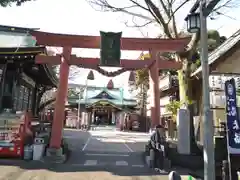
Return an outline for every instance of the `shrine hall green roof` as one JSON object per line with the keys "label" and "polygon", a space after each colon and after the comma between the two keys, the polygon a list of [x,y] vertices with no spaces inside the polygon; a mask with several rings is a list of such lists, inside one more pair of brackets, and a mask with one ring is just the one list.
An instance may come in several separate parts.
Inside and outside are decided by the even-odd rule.
{"label": "shrine hall green roof", "polygon": [[[122,105],[129,106],[135,106],[137,105],[137,101],[134,99],[133,98],[129,99],[125,98],[124,95],[123,89],[120,88],[108,89],[104,87],[88,87],[83,93],[82,99],[80,100],[80,104],[84,104],[88,105],[96,103],[99,101],[109,101],[109,102],[119,106],[124,106]],[[79,101],[78,97],[74,96],[76,97],[69,97],[68,100],[69,103],[79,103]]]}
{"label": "shrine hall green roof", "polygon": [[21,47],[35,47],[36,45],[36,41],[29,33],[34,30],[34,29],[18,27],[8,26],[0,25],[0,39],[1,39],[0,43],[0,47]]}

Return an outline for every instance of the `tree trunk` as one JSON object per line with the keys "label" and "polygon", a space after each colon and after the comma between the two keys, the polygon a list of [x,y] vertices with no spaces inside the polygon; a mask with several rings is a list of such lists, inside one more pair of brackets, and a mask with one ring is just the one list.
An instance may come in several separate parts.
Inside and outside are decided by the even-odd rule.
{"label": "tree trunk", "polygon": [[183,103],[187,110],[188,109],[190,113],[190,149],[191,153],[196,153],[198,150],[197,144],[195,139],[194,128],[194,123],[193,118],[194,112],[193,103],[192,103],[194,99],[192,90],[191,73],[191,62],[186,59],[184,59],[182,58],[183,65],[182,69],[178,71],[179,85],[179,90],[180,102]]}

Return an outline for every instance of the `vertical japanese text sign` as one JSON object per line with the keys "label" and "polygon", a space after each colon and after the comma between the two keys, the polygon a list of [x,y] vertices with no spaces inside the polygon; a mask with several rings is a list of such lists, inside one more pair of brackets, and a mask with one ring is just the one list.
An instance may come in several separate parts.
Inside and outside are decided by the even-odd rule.
{"label": "vertical japanese text sign", "polygon": [[121,51],[121,40],[122,32],[115,33],[113,32],[106,32],[100,31],[100,35],[101,39],[100,48],[101,49],[100,54],[100,65],[103,66],[108,66],[117,67],[120,65]]}
{"label": "vertical japanese text sign", "polygon": [[229,141],[227,142],[229,142],[228,147],[229,145],[229,153],[235,154],[239,154],[240,152],[240,126],[237,106],[236,89],[235,85],[235,81],[232,77],[232,79],[226,81],[225,84],[226,105],[226,110],[227,124],[227,128],[228,132],[227,133]]}

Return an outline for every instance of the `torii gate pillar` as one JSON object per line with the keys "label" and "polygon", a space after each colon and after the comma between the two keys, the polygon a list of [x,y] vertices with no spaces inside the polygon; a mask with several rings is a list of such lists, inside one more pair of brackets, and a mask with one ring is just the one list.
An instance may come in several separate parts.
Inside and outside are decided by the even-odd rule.
{"label": "torii gate pillar", "polygon": [[149,78],[150,102],[151,121],[151,128],[153,128],[157,125],[159,124],[163,125],[163,124],[160,120],[160,99],[159,80],[159,63],[157,56],[157,52],[155,51],[150,51],[150,56],[154,61],[153,66],[152,64],[149,70]]}
{"label": "torii gate pillar", "polygon": [[70,65],[69,67],[68,61],[70,60],[72,48],[70,47],[63,47],[63,51],[61,60],[59,78],[60,80],[58,86],[56,101],[55,103],[54,116],[52,127],[51,137],[50,144],[50,149],[55,150],[61,149],[61,145],[62,135],[63,125],[65,114],[65,101],[67,96],[68,88],[68,80]]}

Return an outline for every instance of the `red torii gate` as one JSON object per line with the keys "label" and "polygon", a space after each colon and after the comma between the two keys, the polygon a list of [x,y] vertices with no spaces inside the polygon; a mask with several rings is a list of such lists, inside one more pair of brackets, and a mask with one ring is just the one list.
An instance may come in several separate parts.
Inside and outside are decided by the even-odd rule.
{"label": "red torii gate", "polygon": [[38,45],[48,46],[63,47],[63,51],[61,55],[52,56],[38,55],[36,58],[36,63],[41,64],[60,64],[60,78],[55,105],[53,124],[50,144],[50,148],[59,149],[61,144],[62,132],[64,116],[65,100],[67,96],[69,68],[70,65],[77,65],[80,67],[94,69],[106,76],[113,77],[127,71],[145,68],[149,68],[150,72],[150,88],[152,97],[151,100],[151,113],[152,127],[160,122],[160,102],[159,79],[159,70],[174,69],[181,69],[181,63],[173,61],[168,61],[161,58],[157,53],[160,52],[176,52],[183,49],[189,41],[189,38],[175,39],[140,38],[121,38],[121,50],[130,50],[149,51],[150,55],[150,59],[146,60],[121,60],[121,69],[114,72],[107,72],[99,67],[100,62],[99,58],[81,58],[71,54],[72,48],[77,48],[100,49],[100,36],[90,36],[74,35],[58,34],[36,31],[34,31],[30,34],[35,37]]}

